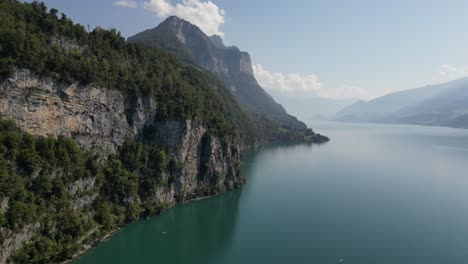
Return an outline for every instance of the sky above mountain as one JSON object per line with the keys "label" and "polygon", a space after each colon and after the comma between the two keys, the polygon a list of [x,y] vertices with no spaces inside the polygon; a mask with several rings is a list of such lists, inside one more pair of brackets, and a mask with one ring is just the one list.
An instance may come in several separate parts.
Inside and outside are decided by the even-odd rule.
{"label": "sky above mountain", "polygon": [[197,25],[208,35],[216,34],[221,35],[227,44],[233,44],[250,53],[254,64],[255,75],[262,86],[277,98],[282,96],[295,97],[322,97],[338,99],[347,99],[351,98],[370,99],[390,92],[453,80],[468,75],[468,0],[391,0],[326,0],[277,0],[271,1],[249,0],[100,0],[44,0],[48,6],[57,8],[79,23],[93,27],[117,28],[126,37],[156,26],[169,15],[176,15]]}

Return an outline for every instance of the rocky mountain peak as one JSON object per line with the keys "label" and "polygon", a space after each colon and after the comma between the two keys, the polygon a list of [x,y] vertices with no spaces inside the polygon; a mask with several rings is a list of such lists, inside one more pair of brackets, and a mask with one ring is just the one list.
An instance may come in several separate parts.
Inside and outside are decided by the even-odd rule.
{"label": "rocky mountain peak", "polygon": [[205,34],[196,26],[185,20],[172,16],[167,19],[156,28],[142,32],[129,38],[128,41],[134,43],[143,43],[148,46],[164,48],[183,59],[188,55],[189,59],[196,64],[213,73],[220,78],[246,111],[251,111],[264,116],[281,126],[296,129],[307,129],[306,125],[287,113],[284,108],[273,99],[258,83],[254,76],[252,66],[250,55],[236,47],[226,47],[221,37],[217,35],[209,37]]}
{"label": "rocky mountain peak", "polygon": [[212,35],[210,38],[211,42],[219,49],[223,49],[226,48],[226,47],[221,37],[222,36],[216,35]]}

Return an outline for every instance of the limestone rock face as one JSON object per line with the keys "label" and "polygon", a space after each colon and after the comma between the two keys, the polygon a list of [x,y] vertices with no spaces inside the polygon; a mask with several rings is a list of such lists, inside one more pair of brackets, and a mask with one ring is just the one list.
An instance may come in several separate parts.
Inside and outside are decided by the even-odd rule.
{"label": "limestone rock face", "polygon": [[103,89],[91,86],[82,86],[75,84],[70,86],[55,82],[47,78],[39,78],[26,71],[18,71],[13,78],[6,80],[0,87],[0,113],[16,121],[19,126],[26,132],[35,135],[45,136],[49,135],[54,136],[62,135],[76,139],[84,148],[98,150],[106,154],[115,152],[117,147],[123,143],[125,139],[131,138],[137,133],[128,124],[125,113],[125,103],[124,96],[115,90]]}
{"label": "limestone rock face", "polygon": [[217,47],[215,48],[221,49],[226,48],[226,47],[221,37],[222,36],[216,35],[214,35],[210,37],[211,42]]}
{"label": "limestone rock face", "polygon": [[240,162],[240,146],[230,143],[223,142],[218,138],[208,134],[206,128],[197,122],[189,120],[184,123],[171,121],[159,122],[154,124],[157,131],[157,141],[162,143],[170,155],[176,157],[176,159],[184,165],[181,170],[177,172],[177,178],[175,191],[179,198],[183,200],[187,199],[194,198],[200,194],[200,192],[205,192],[209,189],[219,192],[225,189],[231,189],[243,182],[237,173]]}
{"label": "limestone rock face", "polygon": [[[83,148],[97,151],[105,155],[115,153],[120,145],[126,141],[140,138],[144,128],[151,126],[156,132],[155,143],[164,147],[169,155],[181,165],[176,180],[174,196],[189,197],[196,194],[201,189],[211,187],[212,182],[216,182],[219,191],[234,185],[234,178],[240,159],[240,147],[234,142],[223,142],[218,138],[211,136],[206,128],[200,122],[193,120],[178,121],[174,120],[156,121],[157,102],[147,98],[130,98],[126,97],[118,91],[92,86],[84,86],[77,84],[65,85],[48,78],[40,78],[27,71],[18,71],[14,76],[0,85],[0,113],[14,120],[25,131],[33,135],[48,136],[55,136],[62,135],[75,139]],[[89,178],[88,182],[77,182],[75,186],[68,186],[72,195],[85,191],[91,190],[94,186],[94,180]],[[216,176],[217,181],[212,180]]]}
{"label": "limestone rock face", "polygon": [[74,198],[71,205],[73,210],[81,210],[92,205],[93,202],[98,198],[99,192],[98,186],[96,186],[96,177],[91,177],[93,178],[80,179],[76,181],[68,186],[68,191]]}
{"label": "limestone rock face", "polygon": [[[234,140],[227,142],[211,135],[206,127],[197,120],[157,120],[158,102],[150,98],[133,98],[125,96],[116,90],[93,86],[76,84],[68,85],[46,78],[41,78],[32,74],[26,70],[19,70],[10,78],[0,84],[0,114],[15,121],[21,129],[33,135],[48,136],[65,136],[75,139],[81,147],[98,152],[104,157],[117,152],[119,147],[126,141],[140,139],[145,128],[151,127],[155,132],[154,142],[166,149],[168,158],[176,165],[164,172],[162,176],[165,180],[173,179],[170,184],[159,187],[154,194],[154,202],[171,206],[178,203],[231,189],[243,183],[243,179],[238,174],[241,146]],[[99,187],[95,177],[79,180],[66,187],[74,199],[72,203],[73,210],[82,210],[90,207],[99,195]],[[31,238],[39,227],[31,226],[19,231],[0,230],[0,235],[7,237],[0,249],[0,263],[4,263],[9,256]],[[8,197],[0,197],[0,213],[4,213],[8,208]],[[59,171],[52,177],[60,177]],[[128,197],[129,201],[135,197]]]}
{"label": "limestone rock face", "polygon": [[0,214],[2,214],[6,212],[8,210],[9,206],[9,197],[4,197],[0,199]]}
{"label": "limestone rock face", "polygon": [[226,47],[223,42],[220,36],[215,36],[209,37],[202,32],[197,26],[177,17],[173,16],[165,20],[161,25],[154,29],[148,30],[129,38],[128,42],[149,42],[158,47],[160,41],[164,41],[164,38],[169,39],[174,38],[173,41],[178,41],[190,54],[197,64],[210,71],[219,75],[243,73],[253,74],[250,57],[248,53],[240,51],[237,47]]}

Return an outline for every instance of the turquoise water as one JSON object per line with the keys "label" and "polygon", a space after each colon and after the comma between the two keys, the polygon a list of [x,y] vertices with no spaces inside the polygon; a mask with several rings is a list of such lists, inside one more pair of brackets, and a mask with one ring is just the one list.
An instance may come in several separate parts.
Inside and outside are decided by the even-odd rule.
{"label": "turquoise water", "polygon": [[298,263],[413,264],[423,263],[427,264],[468,263],[468,131],[446,128],[393,125],[358,125],[334,123],[312,123],[314,129],[331,137],[332,141],[324,145],[274,146],[266,147],[244,158],[243,172],[247,177],[248,184],[241,189],[208,199],[176,207],[161,215],[126,227],[79,259],[76,263],[218,263],[227,264],[250,263]]}

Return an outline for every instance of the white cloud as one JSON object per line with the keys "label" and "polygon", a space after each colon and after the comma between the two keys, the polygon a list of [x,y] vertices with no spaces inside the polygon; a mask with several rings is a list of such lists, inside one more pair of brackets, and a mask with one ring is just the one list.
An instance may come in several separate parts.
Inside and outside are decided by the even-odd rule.
{"label": "white cloud", "polygon": [[439,67],[439,77],[443,80],[452,80],[468,76],[468,66],[463,67],[459,67],[447,64],[444,64]]}
{"label": "white cloud", "polygon": [[297,73],[285,74],[280,72],[272,73],[262,67],[264,66],[257,64],[253,66],[254,74],[256,78],[260,85],[266,89],[271,90],[276,90],[283,93],[289,93],[300,92],[313,93],[317,94],[322,88],[322,84],[317,76],[312,74],[308,75],[298,74]]}
{"label": "white cloud", "polygon": [[183,0],[180,3],[174,4],[168,0],[149,0],[144,3],[144,8],[154,13],[159,17],[163,18],[174,15],[186,20],[198,26],[205,34],[210,35],[216,34],[224,37],[224,34],[220,28],[224,23],[225,19],[225,11],[221,9],[211,1],[195,0]]}
{"label": "white cloud", "polygon": [[120,0],[122,1],[118,1],[114,2],[114,5],[124,7],[136,8],[138,7],[138,3],[136,1],[128,0]]}
{"label": "white cloud", "polygon": [[392,91],[388,89],[374,90],[367,89],[354,85],[342,85],[337,88],[333,89],[327,87],[322,83],[317,75],[313,74],[307,74],[291,73],[287,74],[280,72],[271,72],[267,70],[260,64],[253,65],[254,75],[261,86],[268,91],[274,94],[280,93],[284,95],[301,97],[302,96],[317,96],[325,98],[338,99],[364,99],[366,100],[381,96]]}

